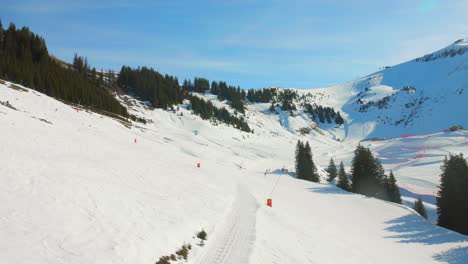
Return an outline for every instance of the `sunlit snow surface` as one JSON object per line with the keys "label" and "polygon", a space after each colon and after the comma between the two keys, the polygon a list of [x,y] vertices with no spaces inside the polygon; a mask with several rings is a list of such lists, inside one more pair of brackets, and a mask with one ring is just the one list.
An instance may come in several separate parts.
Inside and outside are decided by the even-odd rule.
{"label": "sunlit snow surface", "polygon": [[[292,173],[294,166],[294,150],[297,139],[310,140],[315,160],[323,177],[323,170],[332,156],[336,162],[344,161],[348,170],[354,147],[363,138],[362,129],[370,126],[365,122],[355,134],[357,123],[341,127],[327,126],[316,130],[316,124],[300,113],[287,117],[289,123],[279,122],[283,116],[268,112],[269,104],[252,104],[247,106],[247,120],[256,133],[245,133],[223,125],[214,126],[181,107],[177,113],[149,109],[136,101],[131,111],[153,121],[145,126],[128,128],[125,124],[97,114],[75,109],[34,91],[8,88],[8,84],[0,84],[0,99],[15,108],[0,105],[0,201],[0,259],[6,263],[154,263],[159,256],[171,254],[185,242],[193,244],[188,263],[307,263],[465,263],[468,259],[468,237],[431,225],[406,207],[343,192],[328,183],[316,184],[297,180],[282,171],[283,167]],[[440,160],[449,152],[464,152],[466,148],[466,131],[426,136],[390,139],[383,141],[364,141],[382,160],[386,169],[393,169],[401,185],[408,189],[408,202],[414,193],[433,194],[437,189]],[[323,103],[340,109],[355,92],[347,84],[330,89],[331,96]],[[203,228],[209,233],[205,247],[197,246],[193,235]],[[302,136],[296,131],[306,125],[312,128],[311,134]],[[273,198],[273,208],[265,207],[266,198]],[[343,113],[350,120],[352,113]],[[210,100],[217,101],[213,96],[207,95]],[[195,168],[199,161],[202,168]],[[267,168],[271,174],[263,174]]]}

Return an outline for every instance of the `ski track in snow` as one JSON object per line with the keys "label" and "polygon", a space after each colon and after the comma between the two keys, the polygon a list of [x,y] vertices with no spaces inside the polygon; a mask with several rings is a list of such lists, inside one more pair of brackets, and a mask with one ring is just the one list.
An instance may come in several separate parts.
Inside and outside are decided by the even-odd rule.
{"label": "ski track in snow", "polygon": [[248,263],[251,250],[255,240],[256,212],[258,206],[256,201],[245,186],[239,185],[237,196],[230,211],[227,216],[216,231],[212,239],[208,239],[207,248],[204,255],[194,263],[205,264],[209,264]]}

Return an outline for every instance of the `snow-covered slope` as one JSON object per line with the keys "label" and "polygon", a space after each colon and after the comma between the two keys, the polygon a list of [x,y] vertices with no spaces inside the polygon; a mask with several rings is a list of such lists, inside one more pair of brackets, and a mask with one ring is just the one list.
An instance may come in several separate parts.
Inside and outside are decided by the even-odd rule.
{"label": "snow-covered slope", "polygon": [[[295,129],[311,124],[304,115],[289,116],[268,113],[268,104],[252,104],[247,106],[247,120],[256,133],[244,133],[224,125],[214,126],[182,108],[176,113],[148,109],[137,103],[131,111],[153,121],[147,125],[131,126],[97,114],[75,109],[29,89],[14,89],[7,83],[0,85],[0,158],[2,162],[0,168],[0,259],[6,263],[154,263],[159,256],[171,254],[185,242],[193,244],[188,263],[435,263],[440,262],[463,263],[468,261],[468,237],[434,226],[406,207],[343,192],[330,184],[316,184],[297,180],[280,169],[293,170],[293,154],[297,139],[310,140],[315,159],[321,170],[332,156],[349,164],[355,144],[350,141],[339,142],[329,135],[337,129],[312,130],[311,134],[302,135]],[[337,107],[344,102],[346,87],[338,86],[330,91],[341,95],[327,99],[331,106]],[[203,228],[209,233],[205,247],[197,246],[193,235]],[[379,155],[391,154],[390,144],[376,142],[375,148],[380,150]],[[273,198],[273,208],[265,207],[266,198]],[[267,168],[272,173],[265,175]]]}
{"label": "snow-covered slope", "polygon": [[[340,149],[334,153],[333,147],[330,154],[337,160],[342,159],[348,166],[351,156],[350,152],[358,144],[364,144],[372,149],[382,161],[386,170],[394,170],[401,186],[410,203],[417,196],[426,197],[431,210],[431,221],[435,221],[434,196],[438,189],[440,168],[444,157],[450,153],[468,153],[466,142],[468,138],[468,131],[461,129],[455,132],[448,131],[451,126],[468,127],[468,103],[468,39],[462,39],[443,49],[416,59],[397,65],[346,83],[325,88],[297,90],[301,95],[307,95],[315,104],[332,107],[341,112],[346,121],[342,127],[321,125],[321,133],[332,138],[343,140],[345,144],[340,144]],[[289,117],[290,124],[296,122],[294,117]],[[295,104],[300,105],[302,100],[298,100]],[[327,163],[320,163],[323,167]]]}
{"label": "snow-covered slope", "polygon": [[468,126],[468,119],[465,114],[468,110],[468,105],[464,102],[468,101],[468,45],[468,40],[460,40],[441,50],[417,59],[391,67],[357,80],[346,85],[351,85],[356,94],[344,105],[343,110],[352,118],[348,120],[350,127],[368,124],[368,130],[362,132],[365,137],[393,137],[405,134],[423,134],[439,132],[443,131],[454,125]]}

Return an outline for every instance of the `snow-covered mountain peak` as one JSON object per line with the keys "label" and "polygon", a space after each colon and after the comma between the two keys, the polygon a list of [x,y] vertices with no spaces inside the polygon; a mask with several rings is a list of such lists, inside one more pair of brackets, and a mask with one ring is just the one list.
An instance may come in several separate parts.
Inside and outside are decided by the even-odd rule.
{"label": "snow-covered mountain peak", "polygon": [[468,50],[468,38],[464,38],[456,41],[452,44],[442,49],[432,53],[425,55],[422,57],[416,59],[415,61],[420,62],[426,62],[449,57],[454,57],[456,56],[465,54]]}

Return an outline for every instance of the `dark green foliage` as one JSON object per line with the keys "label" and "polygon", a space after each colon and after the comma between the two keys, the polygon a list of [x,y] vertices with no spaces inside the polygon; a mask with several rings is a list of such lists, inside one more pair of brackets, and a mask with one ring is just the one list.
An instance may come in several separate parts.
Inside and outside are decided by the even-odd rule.
{"label": "dark green foliage", "polygon": [[386,192],[384,188],[384,178],[385,176],[383,168],[379,160],[375,158],[372,153],[369,149],[359,145],[356,149],[354,153],[354,157],[352,163],[352,192],[362,194],[364,195],[384,199],[386,198]]}
{"label": "dark green foliage", "polygon": [[203,119],[207,120],[211,119],[218,120],[229,125],[233,126],[237,129],[247,132],[251,132],[251,131],[248,125],[242,117],[239,118],[229,113],[224,107],[220,109],[215,107],[212,103],[208,101],[208,102],[196,96],[188,95],[187,97],[191,103],[191,109],[194,113],[198,115]]}
{"label": "dark green foliage", "polygon": [[211,92],[211,94],[215,95],[219,94],[219,87],[217,82],[216,81],[212,81],[210,90]]}
{"label": "dark green foliage", "polygon": [[305,144],[300,141],[299,140],[296,147],[295,160],[295,166],[297,178],[310,181],[316,182],[320,181],[315,164],[314,164],[311,150],[310,146],[308,142]]}
{"label": "dark green foliage", "polygon": [[297,177],[297,178],[302,179],[306,178],[305,177],[304,175],[305,175],[304,167],[303,165],[305,161],[304,156],[304,144],[300,141],[298,140],[296,147],[295,154],[295,169]]}
{"label": "dark green foliage", "polygon": [[203,93],[204,94],[206,90],[209,90],[210,88],[209,80],[208,80],[204,78],[194,78],[194,92],[201,93]]}
{"label": "dark green foliage", "polygon": [[421,198],[419,198],[414,202],[413,209],[419,214],[426,219],[428,218],[426,210],[422,201]]}
{"label": "dark green foliage", "polygon": [[334,122],[339,125],[341,125],[345,122],[341,116],[340,112],[335,112],[335,109],[331,107],[326,107],[314,105],[306,104],[304,106],[306,112],[310,114],[312,118],[315,122],[326,123],[330,123]]}
{"label": "dark green foliage", "polygon": [[126,108],[117,101],[108,90],[101,86],[95,76],[87,76],[80,73],[73,69],[69,69],[66,65],[49,55],[46,45],[45,40],[41,37],[33,33],[26,27],[18,30],[12,22],[7,30],[0,30],[0,78],[2,78],[32,88],[49,96],[96,109],[103,110],[127,117],[128,116]]}
{"label": "dark green foliage", "polygon": [[140,67],[133,69],[127,66],[123,66],[117,80],[118,85],[127,92],[134,93],[144,100],[148,100],[152,103],[154,107],[166,109],[168,107],[182,102],[183,95],[176,77],[165,75],[164,76],[151,68],[144,67]]}
{"label": "dark green foliage", "polygon": [[182,87],[183,90],[190,92],[195,92],[204,94],[206,90],[209,90],[210,88],[209,80],[202,78],[196,77],[193,82],[193,84],[191,80],[184,80]]}
{"label": "dark green foliage", "polygon": [[78,54],[76,52],[74,55],[73,64],[72,64],[74,69],[78,72],[84,75],[85,75],[91,72],[91,70],[86,57],[78,56]]}
{"label": "dark green foliage", "polygon": [[269,89],[263,88],[265,89],[252,89],[248,90],[247,94],[247,98],[250,102],[255,103],[267,103],[272,101],[277,95],[277,89],[273,88],[267,88]]}
{"label": "dark green foliage", "polygon": [[327,181],[330,182],[334,180],[337,176],[338,172],[335,164],[333,158],[331,158],[329,164],[328,168],[326,170],[329,174]]}
{"label": "dark green foliage", "polygon": [[193,83],[189,80],[185,80],[182,86],[183,91],[203,93],[208,89],[213,95],[217,95],[218,99],[221,101],[227,100],[232,108],[236,110],[241,113],[245,113],[244,105],[243,101],[246,95],[245,91],[240,89],[240,87],[228,86],[225,82],[221,81],[219,82],[213,81],[210,88],[208,80],[203,78],[195,78]]}
{"label": "dark green foliage", "polygon": [[191,81],[192,80],[189,80],[185,79],[183,83],[182,88],[183,90],[189,92],[193,92],[194,90],[194,86]]}
{"label": "dark green foliage", "polygon": [[222,101],[225,100],[229,101],[230,105],[235,109],[241,113],[245,112],[243,101],[245,97],[245,91],[240,89],[240,87],[229,86],[224,82],[219,82],[218,85],[219,88],[218,99]]}
{"label": "dark green foliage", "polygon": [[202,232],[201,230],[197,235],[197,239],[198,238],[202,240],[206,240],[207,238],[207,234],[202,228]]}
{"label": "dark green foliage", "polygon": [[278,96],[277,100],[281,103],[281,107],[283,111],[295,111],[296,109],[296,107],[293,101],[298,98],[298,95],[296,91],[292,90],[282,90],[279,94],[278,92]]}
{"label": "dark green foliage", "polygon": [[388,201],[400,204],[402,203],[400,191],[395,177],[392,171],[391,170],[389,177],[384,177],[384,185],[387,192],[387,199]]}
{"label": "dark green foliage", "polygon": [[3,40],[4,39],[3,26],[1,20],[0,21],[0,54],[2,54]]}
{"label": "dark green foliage", "polygon": [[340,125],[344,124],[344,120],[341,116],[340,112],[338,111],[336,114],[335,119],[336,120],[334,120],[336,124]]}
{"label": "dark green foliage", "polygon": [[446,157],[442,166],[441,165],[442,172],[441,177],[441,181],[436,202],[437,203],[438,225],[458,232],[463,234],[468,235],[468,168],[467,163],[462,154],[456,155],[450,154],[448,160]]}
{"label": "dark green foliage", "polygon": [[338,174],[338,180],[336,186],[346,191],[351,191],[350,183],[344,168],[343,162],[341,162]]}
{"label": "dark green foliage", "polygon": [[389,176],[385,175],[384,170],[379,160],[375,158],[369,149],[359,145],[354,152],[355,155],[352,162],[352,191],[360,194],[385,200],[392,202],[401,204],[402,201],[397,181],[392,171]]}

